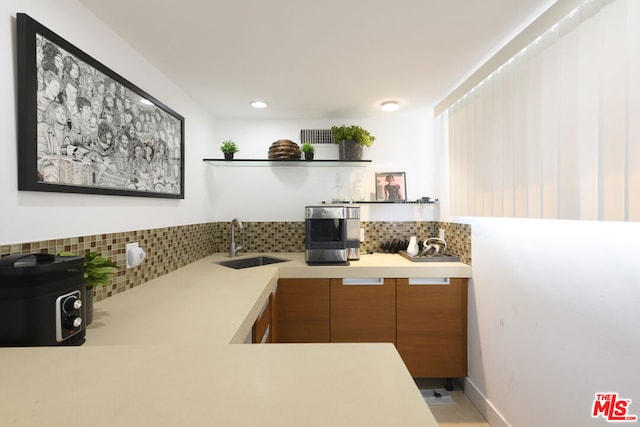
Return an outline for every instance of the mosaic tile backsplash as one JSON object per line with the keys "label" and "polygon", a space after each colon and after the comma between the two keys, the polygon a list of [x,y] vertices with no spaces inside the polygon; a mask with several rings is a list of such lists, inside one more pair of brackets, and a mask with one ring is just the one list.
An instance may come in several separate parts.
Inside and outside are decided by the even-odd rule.
{"label": "mosaic tile backsplash", "polygon": [[[16,253],[46,253],[55,254],[63,251],[83,255],[88,252],[96,252],[119,265],[119,271],[111,277],[109,285],[94,287],[94,300],[98,301],[127,290],[182,267],[209,255],[214,252],[214,236],[212,223],[190,225],[86,236],[0,246],[0,257]],[[125,247],[129,242],[138,242],[146,253],[146,259],[140,266],[127,269]]]}
{"label": "mosaic tile backsplash", "polygon": [[[381,244],[395,239],[408,241],[411,236],[417,236],[419,241],[431,237],[437,237],[440,228],[445,229],[445,239],[447,243],[447,252],[461,257],[462,262],[471,264],[471,232],[470,225],[465,224],[434,222],[407,222],[379,221],[373,222],[361,221],[360,225],[365,231],[365,241],[361,243],[361,252],[382,252]],[[243,222],[245,243],[250,253],[263,252],[304,252],[305,222],[300,222]],[[219,222],[214,224],[216,252],[229,252],[230,244],[230,222]]]}
{"label": "mosaic tile backsplash", "polygon": [[[105,234],[5,245],[0,245],[0,257],[16,253],[48,253],[55,254],[62,251],[83,254],[87,252],[97,252],[120,266],[119,272],[112,277],[109,285],[93,288],[96,302],[132,288],[217,252],[228,253],[230,244],[230,222],[217,222]],[[462,262],[471,264],[471,225],[464,224],[433,222],[373,222],[361,221],[361,226],[365,231],[365,241],[360,245],[363,252],[381,252],[381,244],[394,239],[407,240],[415,234],[419,240],[438,236],[438,229],[444,228],[449,253],[460,256]],[[269,252],[304,252],[305,225],[303,221],[297,222],[243,222],[246,247],[250,253]],[[138,267],[126,269],[125,245],[137,241],[147,254],[145,261]]]}

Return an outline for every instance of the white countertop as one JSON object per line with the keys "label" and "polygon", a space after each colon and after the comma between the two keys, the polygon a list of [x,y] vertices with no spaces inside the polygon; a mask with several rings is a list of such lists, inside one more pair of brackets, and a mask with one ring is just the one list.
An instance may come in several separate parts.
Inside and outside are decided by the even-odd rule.
{"label": "white countertop", "polygon": [[304,262],[304,254],[276,253],[268,255],[292,260],[288,262],[240,270],[219,266],[214,262],[230,258],[224,255],[211,256],[94,305],[94,323],[87,330],[87,342],[81,347],[0,348],[0,418],[3,426],[176,426],[182,424],[196,426],[438,426],[392,344],[307,344],[233,345],[243,342],[260,310],[280,277],[470,277],[471,267],[458,263],[412,263],[398,255],[381,254],[366,255],[348,267],[308,267]]}
{"label": "white countertop", "polygon": [[367,254],[361,255],[360,260],[350,262],[350,266],[308,266],[304,261],[304,253],[286,254],[274,254],[274,256],[293,260],[292,262],[278,264],[280,268],[280,277],[287,278],[317,278],[367,277],[408,278],[464,277],[471,277],[471,266],[458,262],[412,262],[398,254]]}

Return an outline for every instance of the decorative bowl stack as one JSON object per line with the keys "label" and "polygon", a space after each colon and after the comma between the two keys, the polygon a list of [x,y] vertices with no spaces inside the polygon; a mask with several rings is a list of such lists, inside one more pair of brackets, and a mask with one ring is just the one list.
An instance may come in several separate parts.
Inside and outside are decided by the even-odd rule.
{"label": "decorative bowl stack", "polygon": [[272,144],[269,148],[268,155],[268,160],[300,160],[302,153],[298,145],[290,140],[278,140]]}

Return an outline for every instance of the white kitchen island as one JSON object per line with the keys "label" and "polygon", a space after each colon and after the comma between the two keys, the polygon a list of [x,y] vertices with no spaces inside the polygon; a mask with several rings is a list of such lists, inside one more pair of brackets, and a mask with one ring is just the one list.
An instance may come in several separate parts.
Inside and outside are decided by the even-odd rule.
{"label": "white kitchen island", "polygon": [[458,263],[413,263],[394,255],[366,255],[348,267],[307,267],[303,254],[278,253],[269,255],[292,261],[238,271],[217,265],[215,261],[229,258],[224,255],[211,256],[94,305],[94,323],[87,330],[87,342],[81,347],[0,348],[0,417],[3,426],[280,426],[438,426],[400,357],[392,344],[295,344],[241,345],[279,277],[298,277],[306,272],[314,277],[364,277],[377,276],[386,272],[393,276],[416,277],[439,276],[470,277],[470,266]]}

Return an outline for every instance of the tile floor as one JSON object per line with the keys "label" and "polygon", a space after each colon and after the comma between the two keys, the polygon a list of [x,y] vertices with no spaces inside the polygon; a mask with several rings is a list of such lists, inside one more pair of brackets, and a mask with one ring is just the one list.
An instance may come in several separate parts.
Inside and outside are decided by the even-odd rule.
{"label": "tile floor", "polygon": [[[455,403],[453,404],[429,405],[430,409],[438,422],[440,427],[491,427],[489,425],[467,397],[458,383],[454,381],[454,389],[448,393],[453,399]],[[424,379],[415,379],[418,388],[423,389],[434,389],[443,388],[445,383],[443,379]]]}

